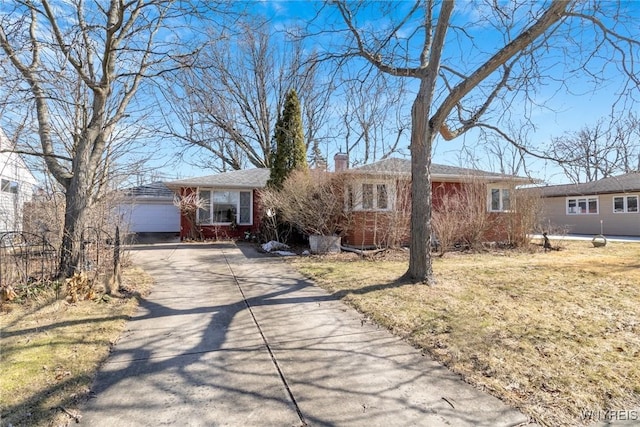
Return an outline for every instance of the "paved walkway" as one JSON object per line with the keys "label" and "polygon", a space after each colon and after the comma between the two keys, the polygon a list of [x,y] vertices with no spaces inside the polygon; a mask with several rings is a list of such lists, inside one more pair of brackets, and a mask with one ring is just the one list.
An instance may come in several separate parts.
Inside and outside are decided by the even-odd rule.
{"label": "paved walkway", "polygon": [[144,300],[98,376],[92,390],[96,395],[82,409],[82,424],[93,426],[146,426],[169,425],[202,426],[510,426],[526,423],[527,417],[498,400],[464,383],[461,379],[386,331],[368,323],[355,311],[304,279],[279,259],[261,256],[252,247],[227,244],[201,245],[172,245],[148,245],[133,249],[134,260],[152,275],[157,283],[148,298]]}

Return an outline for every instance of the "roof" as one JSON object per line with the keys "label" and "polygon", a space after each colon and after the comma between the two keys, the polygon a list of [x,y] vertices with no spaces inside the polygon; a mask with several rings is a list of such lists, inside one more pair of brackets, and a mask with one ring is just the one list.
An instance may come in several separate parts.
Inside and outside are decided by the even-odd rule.
{"label": "roof", "polygon": [[270,175],[270,170],[267,168],[253,168],[255,169],[237,170],[211,175],[168,182],[165,184],[172,189],[178,189],[184,187],[205,187],[239,189],[244,189],[265,188]]}
{"label": "roof", "polygon": [[170,189],[162,182],[155,182],[150,184],[134,187],[128,188],[123,191],[126,196],[135,197],[162,198],[174,198],[174,192]]}
{"label": "roof", "polygon": [[[237,170],[211,175],[173,181],[165,183],[168,188],[175,190],[185,187],[204,187],[238,189],[244,189],[265,188],[270,175],[270,168],[253,168],[255,169]],[[511,181],[532,182],[527,178],[453,166],[436,164],[431,164],[431,171],[432,179],[439,181],[459,181],[466,178],[473,177],[494,181]],[[392,176],[411,176],[411,160],[399,158],[388,158],[376,162],[347,170],[347,173]]]}
{"label": "roof", "polygon": [[[497,181],[506,180],[514,180],[526,182],[532,181],[527,178],[479,170],[432,163],[431,168],[431,176],[434,181],[443,180],[458,180],[471,177]],[[411,160],[399,158],[388,158],[383,160],[348,170],[349,173],[356,173],[382,175],[397,175],[411,177]]]}
{"label": "roof", "polygon": [[640,172],[631,172],[619,176],[603,178],[597,181],[577,184],[569,184],[540,187],[541,197],[560,197],[569,196],[588,195],[635,192],[640,191]]}

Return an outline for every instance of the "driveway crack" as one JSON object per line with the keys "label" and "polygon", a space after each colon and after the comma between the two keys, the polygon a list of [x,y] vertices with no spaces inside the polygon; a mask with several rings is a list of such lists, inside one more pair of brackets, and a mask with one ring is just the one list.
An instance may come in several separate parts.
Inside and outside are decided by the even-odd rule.
{"label": "driveway crack", "polygon": [[278,374],[283,385],[292,403],[301,422],[301,427],[308,426],[295,397],[284,374],[267,338],[264,333],[241,286],[240,282],[232,268],[226,254],[223,249],[222,253],[230,273],[241,295],[249,313],[258,331]]}

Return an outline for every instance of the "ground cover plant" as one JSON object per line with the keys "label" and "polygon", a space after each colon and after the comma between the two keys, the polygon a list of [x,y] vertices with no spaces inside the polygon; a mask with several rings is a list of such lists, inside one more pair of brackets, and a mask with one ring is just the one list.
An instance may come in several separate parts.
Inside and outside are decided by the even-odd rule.
{"label": "ground cover plant", "polygon": [[92,298],[73,302],[64,298],[55,299],[55,291],[44,292],[26,303],[4,303],[0,315],[0,364],[3,368],[0,377],[0,426],[58,426],[73,422],[77,414],[77,405],[87,394],[95,373],[100,364],[107,356],[111,347],[117,340],[129,316],[133,314],[139,296],[147,293],[151,286],[151,279],[139,269],[129,268],[123,271],[121,292],[111,297],[97,292]]}
{"label": "ground cover plant", "polygon": [[468,253],[449,253],[434,262],[436,286],[405,284],[398,280],[407,269],[408,255],[401,252],[373,260],[361,258],[354,254],[291,259],[294,266],[321,286],[345,300],[376,322],[387,327],[464,377],[466,381],[497,396],[521,410],[542,425],[585,425],[620,410],[633,417],[640,404],[640,244],[611,242],[604,248],[594,248],[589,241],[560,242],[561,250],[545,252],[538,245],[527,251],[492,251]]}

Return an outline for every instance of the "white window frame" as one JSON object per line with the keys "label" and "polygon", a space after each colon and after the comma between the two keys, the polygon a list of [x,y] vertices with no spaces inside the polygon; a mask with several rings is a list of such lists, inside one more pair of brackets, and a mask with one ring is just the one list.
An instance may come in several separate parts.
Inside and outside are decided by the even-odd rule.
{"label": "white window frame", "polygon": [[[208,211],[209,211],[209,217],[208,221],[200,221],[200,214],[201,210],[199,209],[197,213],[197,220],[200,225],[225,226],[228,226],[234,223],[243,226],[249,226],[253,225],[253,191],[251,190],[225,189],[219,188],[198,188],[198,196],[201,197],[200,195],[202,191],[210,192]],[[213,193],[237,193],[237,200],[234,213],[235,221],[221,222],[213,222],[214,206],[214,200]],[[240,222],[240,210],[247,207],[241,207],[241,193],[249,193],[249,218],[248,222]]]}
{"label": "white window frame", "polygon": [[[565,201],[566,215],[598,215],[600,206],[599,200],[599,196],[575,196],[571,197],[567,197]],[[589,212],[589,206],[591,201],[595,201],[596,205],[596,212]],[[581,201],[584,201],[586,208],[586,212],[577,211]],[[570,202],[575,200],[575,207],[576,211],[570,211]]]}
{"label": "white window frame", "polygon": [[[509,212],[513,210],[512,191],[513,190],[511,187],[497,186],[489,186],[487,189],[487,210],[490,212]],[[498,199],[498,209],[494,209],[493,204],[493,191],[498,191],[499,198]],[[505,210],[505,200],[509,200],[509,206]],[[505,192],[507,193],[508,197],[505,198]]]}
{"label": "white window frame", "polygon": [[[372,179],[370,180],[360,180],[352,182],[347,186],[347,190],[345,196],[345,206],[347,210],[354,211],[366,211],[387,212],[392,210],[394,205],[395,189],[395,181],[377,180]],[[371,207],[364,208],[364,185],[371,186],[372,190],[371,192],[372,202]],[[379,209],[379,190],[381,186],[385,186],[386,192],[386,207]]]}
{"label": "white window frame", "polygon": [[[625,195],[623,196],[613,196],[612,201],[613,214],[626,213],[640,213],[640,197],[637,195]],[[629,211],[628,205],[629,199],[636,199],[636,210]],[[623,203],[623,210],[616,210],[615,206],[616,202],[616,199],[622,199]]]}

